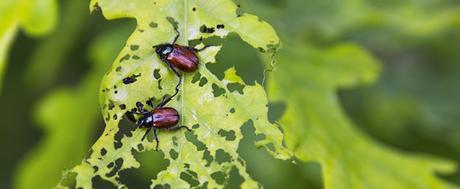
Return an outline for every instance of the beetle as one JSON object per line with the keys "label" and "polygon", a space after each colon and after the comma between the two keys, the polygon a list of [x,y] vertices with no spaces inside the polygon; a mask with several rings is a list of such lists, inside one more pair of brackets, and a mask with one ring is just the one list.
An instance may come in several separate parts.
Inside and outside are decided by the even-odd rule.
{"label": "beetle", "polygon": [[173,130],[177,130],[183,128],[187,129],[188,131],[192,130],[186,126],[181,125],[177,125],[180,120],[180,116],[177,110],[171,107],[163,107],[174,97],[172,96],[168,98],[163,97],[162,101],[151,111],[147,111],[142,107],[138,107],[133,113],[137,114],[141,116],[136,122],[132,114],[127,114],[129,119],[137,124],[138,128],[145,128],[147,129],[145,133],[142,138],[143,141],[149,132],[153,129],[153,135],[156,142],[156,150],[158,150],[159,141],[157,135],[157,130],[161,130],[164,129],[172,131]]}
{"label": "beetle", "polygon": [[199,59],[196,53],[210,47],[209,45],[205,45],[202,49],[197,49],[193,47],[180,45],[176,43],[181,33],[175,27],[175,30],[177,33],[172,43],[166,43],[153,46],[156,52],[159,57],[163,62],[167,63],[170,68],[179,79],[178,87],[180,83],[181,79],[179,71],[177,69],[184,72],[193,72],[198,69]]}

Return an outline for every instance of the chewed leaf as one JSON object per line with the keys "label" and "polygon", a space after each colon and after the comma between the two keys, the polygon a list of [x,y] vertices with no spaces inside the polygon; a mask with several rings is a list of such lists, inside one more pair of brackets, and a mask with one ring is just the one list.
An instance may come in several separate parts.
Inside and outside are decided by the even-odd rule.
{"label": "chewed leaf", "polygon": [[[180,33],[178,44],[187,45],[188,41],[216,36],[223,38],[232,31],[237,34],[247,43],[263,51],[269,51],[278,46],[279,39],[270,25],[249,14],[237,14],[237,6],[230,0],[220,0],[216,1],[198,0],[185,1],[173,0],[152,1],[144,0],[92,0],[90,8],[99,7],[106,18],[132,17],[137,20],[138,25],[108,72],[104,77],[101,85],[100,102],[106,125],[104,132],[92,147],[92,153],[80,164],[66,174],[58,187],[67,187],[67,181],[75,172],[76,187],[91,188],[93,177],[99,176],[103,179],[111,182],[120,188],[127,187],[119,180],[119,171],[130,168],[137,168],[142,165],[134,158],[133,152],[141,152],[155,149],[156,142],[150,138],[141,141],[146,129],[137,129],[135,124],[120,126],[120,121],[128,111],[141,107],[151,111],[163,96],[172,94],[176,85],[179,80],[168,67],[168,65],[160,60],[152,47],[159,44],[171,43],[176,35],[175,27]],[[288,159],[292,155],[283,145],[283,136],[279,128],[268,121],[267,114],[267,100],[263,87],[257,84],[251,86],[244,83],[233,68],[227,71],[224,79],[220,80],[207,69],[205,64],[215,62],[215,56],[220,51],[220,46],[214,46],[198,52],[199,62],[198,70],[193,73],[184,73],[179,95],[166,105],[178,110],[181,116],[181,124],[192,128],[191,132],[184,130],[170,131],[158,130],[159,149],[169,161],[169,166],[158,174],[151,186],[168,185],[174,188],[190,188],[191,184],[180,176],[186,174],[199,183],[195,187],[206,186],[210,188],[222,188],[228,180],[230,171],[235,168],[243,179],[242,188],[255,188],[260,186],[246,171],[244,160],[237,153],[239,143],[242,138],[240,127],[250,121],[255,128],[256,134],[262,136],[256,145],[267,149],[275,158]]]}

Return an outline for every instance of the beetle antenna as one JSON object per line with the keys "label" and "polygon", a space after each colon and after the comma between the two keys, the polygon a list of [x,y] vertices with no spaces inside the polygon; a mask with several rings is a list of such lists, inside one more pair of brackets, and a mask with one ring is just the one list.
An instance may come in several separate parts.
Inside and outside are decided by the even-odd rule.
{"label": "beetle antenna", "polygon": [[168,128],[166,129],[170,131],[177,130],[183,128],[187,129],[189,131],[193,131],[191,129],[186,126],[182,125],[178,126],[176,126]]}
{"label": "beetle antenna", "polygon": [[180,35],[180,33],[176,27],[174,28],[177,34],[174,39],[172,43],[173,44],[175,44],[177,41]]}

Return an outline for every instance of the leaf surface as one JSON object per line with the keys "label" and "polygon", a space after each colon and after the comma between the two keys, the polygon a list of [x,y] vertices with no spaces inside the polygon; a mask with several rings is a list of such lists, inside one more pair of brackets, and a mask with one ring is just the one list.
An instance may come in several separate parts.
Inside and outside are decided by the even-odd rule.
{"label": "leaf surface", "polygon": [[[140,106],[151,111],[164,95],[171,95],[178,80],[165,63],[160,61],[152,46],[164,43],[171,43],[176,35],[174,28],[176,25],[181,33],[178,44],[185,45],[191,40],[216,36],[223,38],[231,32],[238,34],[245,42],[263,51],[271,51],[279,45],[279,39],[270,25],[249,14],[237,14],[237,6],[230,0],[209,1],[203,0],[180,1],[176,0],[149,1],[145,0],[125,0],[120,1],[100,0],[91,2],[90,8],[100,7],[104,16],[109,19],[126,17],[135,18],[138,25],[114,63],[103,79],[101,87],[100,102],[106,125],[104,132],[92,147],[92,153],[80,164],[68,172],[58,187],[66,187],[67,180],[76,174],[76,187],[92,188],[92,177],[98,176],[122,188],[126,187],[120,180],[119,171],[141,166],[132,153],[154,150],[155,142],[150,138],[141,142],[145,129],[137,129],[135,124],[118,125],[126,112]],[[170,131],[160,130],[158,134],[160,150],[169,161],[169,166],[158,174],[151,187],[158,185],[168,185],[174,188],[186,188],[204,186],[211,188],[222,188],[228,180],[230,170],[236,168],[243,179],[242,188],[255,188],[260,186],[246,171],[244,160],[237,153],[239,143],[242,138],[240,127],[247,122],[251,122],[260,138],[256,146],[265,147],[275,158],[286,159],[290,157],[290,153],[282,144],[283,136],[279,128],[269,122],[267,118],[267,101],[263,87],[258,84],[246,86],[233,68],[226,71],[224,80],[218,78],[206,68],[206,64],[214,63],[221,46],[212,46],[198,53],[200,59],[199,68],[195,73],[184,73],[180,95],[167,105],[178,110],[181,116],[181,124],[192,128],[192,133],[184,130]],[[193,185],[185,179],[184,175],[194,180]]]}

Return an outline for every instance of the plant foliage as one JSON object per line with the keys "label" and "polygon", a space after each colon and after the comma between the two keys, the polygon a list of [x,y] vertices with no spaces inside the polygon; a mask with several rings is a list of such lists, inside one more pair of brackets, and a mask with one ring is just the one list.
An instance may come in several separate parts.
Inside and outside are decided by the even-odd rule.
{"label": "plant foliage", "polygon": [[9,47],[19,27],[23,27],[29,35],[36,36],[46,34],[54,28],[56,21],[56,0],[22,0],[8,1],[0,1],[0,84],[5,67]]}
{"label": "plant foliage", "polygon": [[[229,0],[212,1],[200,0],[187,1],[169,0],[158,1],[140,0],[125,0],[121,1],[100,0],[91,2],[91,9],[100,8],[106,18],[111,19],[127,17],[136,19],[137,27],[129,39],[110,69],[104,77],[101,85],[100,102],[106,125],[104,132],[91,149],[92,153],[81,163],[68,172],[58,187],[67,187],[69,179],[76,177],[76,187],[91,188],[93,177],[98,176],[120,187],[126,187],[119,179],[120,170],[142,166],[136,160],[133,153],[154,150],[155,142],[150,139],[141,142],[145,130],[136,128],[134,124],[120,125],[120,122],[127,111],[137,107],[143,107],[151,110],[164,95],[172,94],[178,80],[166,64],[162,62],[154,52],[152,46],[164,43],[170,43],[176,35],[175,26],[181,34],[178,43],[185,45],[191,40],[216,36],[223,38],[231,32],[238,34],[248,44],[263,51],[275,51],[280,41],[270,25],[252,15],[238,12],[238,6]],[[199,184],[193,187],[206,186],[210,188],[223,187],[228,179],[230,171],[235,167],[244,179],[241,188],[254,188],[259,186],[246,171],[244,160],[240,158],[237,152],[239,143],[242,138],[240,126],[249,121],[253,124],[256,133],[261,138],[256,142],[256,146],[265,147],[275,158],[286,159],[290,158],[290,153],[282,144],[283,136],[279,128],[268,121],[267,114],[267,101],[263,87],[258,84],[246,85],[232,68],[226,71],[224,79],[220,80],[206,68],[206,64],[214,63],[221,46],[214,46],[199,52],[200,62],[199,69],[193,74],[183,74],[180,97],[167,105],[178,109],[182,119],[181,124],[191,127],[193,131],[189,134],[182,130],[173,132],[159,131],[160,149],[169,161],[169,166],[158,174],[156,179],[152,180],[152,187],[156,185],[169,185],[178,188],[190,188],[191,184],[181,178],[184,174],[189,176]]]}
{"label": "plant foliage", "polygon": [[362,133],[355,129],[353,125],[342,110],[341,105],[336,95],[337,89],[373,82],[377,75],[379,67],[375,59],[359,46],[348,44],[344,44],[325,50],[310,47],[293,43],[279,53],[278,60],[280,64],[269,80],[269,93],[272,100],[286,103],[286,111],[280,122],[285,132],[287,146],[291,149],[296,157],[303,161],[316,161],[320,163],[324,180],[325,188],[437,188],[457,188],[435,176],[435,172],[449,173],[456,169],[454,165],[448,162],[425,156],[405,155],[375,142]]}

